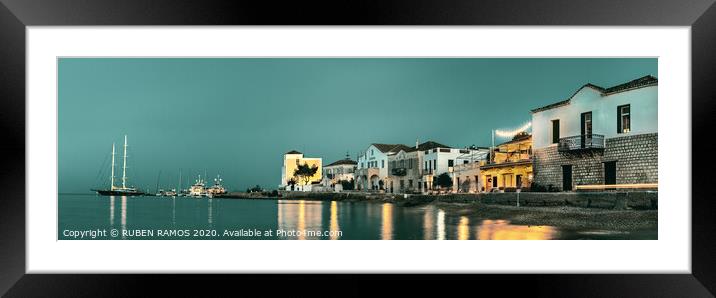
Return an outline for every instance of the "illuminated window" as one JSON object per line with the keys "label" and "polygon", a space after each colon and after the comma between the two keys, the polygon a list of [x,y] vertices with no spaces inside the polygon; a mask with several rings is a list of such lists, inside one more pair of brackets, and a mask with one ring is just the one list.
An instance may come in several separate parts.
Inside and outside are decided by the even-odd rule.
{"label": "illuminated window", "polygon": [[620,133],[628,133],[630,130],[630,105],[623,105],[618,107],[618,115],[617,132]]}

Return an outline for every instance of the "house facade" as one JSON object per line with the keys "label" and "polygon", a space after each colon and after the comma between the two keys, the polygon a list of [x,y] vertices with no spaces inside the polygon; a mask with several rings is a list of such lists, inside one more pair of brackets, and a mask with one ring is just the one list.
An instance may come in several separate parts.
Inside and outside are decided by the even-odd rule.
{"label": "house facade", "polygon": [[355,179],[355,173],[357,166],[357,162],[347,157],[345,159],[339,160],[327,165],[323,169],[323,177],[322,182],[325,187],[329,187],[334,190],[339,191],[343,190],[342,182],[347,182],[354,183]]}
{"label": "house facade", "polygon": [[532,110],[533,139],[534,153],[534,183],[545,187],[549,186],[565,191],[596,185],[633,185],[638,186],[658,183],[658,79],[652,76],[647,76],[612,87],[605,88],[591,84],[584,85],[566,100]]}
{"label": "house facade", "polygon": [[480,178],[480,167],[486,164],[489,153],[489,148],[475,148],[469,153],[460,155],[456,159],[456,163],[452,173],[453,183],[453,192],[458,193],[476,193],[480,191],[484,185],[483,179]]}
{"label": "house facade", "polygon": [[355,181],[356,189],[361,190],[385,190],[389,171],[388,168],[388,156],[395,154],[402,149],[406,149],[410,148],[401,144],[388,144],[374,143],[358,154],[357,163],[357,167],[355,175]]}
{"label": "house facade", "polygon": [[[310,190],[312,184],[320,183],[322,177],[322,158],[310,158],[304,157],[303,153],[293,150],[284,154],[281,175],[281,184],[279,185],[279,189],[292,190]],[[307,183],[301,179],[294,178],[294,172],[300,164],[306,164],[312,167],[316,166],[318,169],[314,175],[310,177],[309,181]],[[290,185],[289,182],[292,178],[296,181],[295,185]]]}
{"label": "house facade", "polygon": [[406,147],[391,155],[388,158],[389,171],[387,192],[394,193],[419,193],[419,190],[421,174],[419,166],[419,155],[416,147],[410,148]]}
{"label": "house facade", "polygon": [[530,188],[534,177],[533,172],[533,145],[532,136],[524,132],[515,135],[510,141],[498,145],[492,150],[492,154],[488,162],[480,167],[481,173],[484,183],[480,188],[480,191],[490,192],[499,190],[500,191],[515,189]]}
{"label": "house facade", "polygon": [[454,169],[457,164],[459,158],[479,153],[482,149],[466,149],[454,148],[435,142],[425,142],[418,150],[418,155],[420,159],[421,175],[421,184],[420,189],[423,193],[433,191],[437,188],[434,184],[436,178],[441,174],[446,173],[454,179],[453,175]]}

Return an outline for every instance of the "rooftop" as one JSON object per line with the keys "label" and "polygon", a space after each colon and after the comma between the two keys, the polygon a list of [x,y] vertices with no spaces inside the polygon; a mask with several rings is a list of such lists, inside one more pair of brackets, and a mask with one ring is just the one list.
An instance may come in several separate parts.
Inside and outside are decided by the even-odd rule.
{"label": "rooftop", "polygon": [[524,132],[515,135],[512,140],[502,143],[496,146],[498,147],[503,145],[507,145],[521,142],[531,140],[532,135],[527,133],[524,133]]}
{"label": "rooftop", "polygon": [[302,154],[302,153],[295,150],[292,150],[286,153],[284,154]]}
{"label": "rooftop", "polygon": [[409,148],[408,146],[401,144],[388,144],[374,143],[370,145],[375,146],[378,150],[384,153],[391,152],[397,152],[401,150],[406,150],[406,152]]}
{"label": "rooftop", "polygon": [[357,162],[350,159],[351,158],[347,158],[345,159],[339,160],[325,166],[326,167],[341,165],[356,165],[357,163]]}
{"label": "rooftop", "polygon": [[572,98],[580,91],[584,88],[588,87],[598,91],[604,96],[609,95],[616,93],[640,88],[658,85],[658,80],[656,77],[649,75],[643,77],[621,84],[617,85],[607,88],[602,87],[589,83],[586,84],[581,87],[568,98],[568,99],[551,104],[531,110],[532,113],[540,112],[561,106],[569,104]]}
{"label": "rooftop", "polygon": [[436,148],[450,148],[452,147],[443,144],[432,141],[428,141],[422,143],[418,145],[417,149],[414,147],[410,147],[407,151],[406,149],[407,152],[428,150]]}

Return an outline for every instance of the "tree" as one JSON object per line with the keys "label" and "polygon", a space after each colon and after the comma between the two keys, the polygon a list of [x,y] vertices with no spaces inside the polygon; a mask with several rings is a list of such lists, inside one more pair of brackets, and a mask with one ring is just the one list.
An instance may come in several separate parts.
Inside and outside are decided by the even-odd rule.
{"label": "tree", "polygon": [[292,177],[293,178],[290,178],[287,182],[287,184],[291,186],[291,191],[293,191],[295,186],[297,183],[296,179]]}
{"label": "tree", "polygon": [[452,187],[453,183],[452,179],[449,174],[445,173],[443,173],[439,175],[435,181],[435,185],[436,185],[442,188],[447,188]]}
{"label": "tree", "polygon": [[306,163],[302,164],[299,164],[295,171],[294,172],[294,177],[296,177],[303,182],[304,185],[308,185],[312,177],[317,173],[318,169],[317,165],[310,166]]}
{"label": "tree", "polygon": [[352,179],[350,180],[339,180],[338,182],[342,185],[342,189],[345,190],[353,190],[355,186],[354,184],[354,180]]}

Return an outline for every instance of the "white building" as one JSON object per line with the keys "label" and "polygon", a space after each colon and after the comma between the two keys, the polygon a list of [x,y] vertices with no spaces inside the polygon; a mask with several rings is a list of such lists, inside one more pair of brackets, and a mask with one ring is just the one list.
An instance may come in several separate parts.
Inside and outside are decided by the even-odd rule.
{"label": "white building", "polygon": [[[279,185],[279,189],[308,191],[313,187],[310,185],[320,183],[322,176],[322,158],[310,158],[304,157],[303,153],[293,150],[284,154],[281,175],[281,184]],[[317,167],[318,169],[314,175],[307,181],[294,177],[294,173],[298,166],[306,164],[312,167]],[[296,183],[291,184],[291,180]]]}
{"label": "white building", "polygon": [[461,155],[456,158],[456,162],[451,175],[453,179],[453,192],[464,193],[476,193],[480,191],[484,183],[480,177],[480,167],[486,163],[490,152],[489,148],[479,147],[473,147],[469,152]]}
{"label": "white building", "polygon": [[433,183],[434,179],[441,174],[448,173],[451,177],[458,160],[464,163],[465,159],[471,156],[476,156],[484,152],[485,148],[468,148],[464,149],[456,148],[452,148],[446,145],[430,141],[420,145],[419,152],[421,171],[421,189],[423,193],[434,190]]}
{"label": "white building", "polygon": [[358,155],[356,175],[355,180],[357,190],[383,190],[386,188],[388,173],[388,156],[395,154],[402,149],[410,149],[406,146],[401,144],[387,144],[373,143]]}
{"label": "white building", "polygon": [[342,181],[348,182],[355,183],[355,173],[357,166],[357,162],[347,157],[345,159],[339,160],[323,167],[323,177],[322,182],[325,187],[329,187],[335,191],[339,191],[343,190]]}
{"label": "white building", "polygon": [[420,169],[419,152],[416,147],[406,147],[401,149],[396,153],[388,156],[388,166],[389,174],[388,178],[387,191],[391,193],[418,193],[419,191],[421,174]]}
{"label": "white building", "polygon": [[572,190],[578,185],[648,184],[657,183],[658,141],[658,79],[652,76],[646,76],[626,83],[606,88],[587,83],[566,100],[532,110],[533,147],[535,156],[534,167],[534,183],[545,187],[550,186],[563,190]]}

